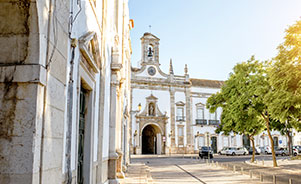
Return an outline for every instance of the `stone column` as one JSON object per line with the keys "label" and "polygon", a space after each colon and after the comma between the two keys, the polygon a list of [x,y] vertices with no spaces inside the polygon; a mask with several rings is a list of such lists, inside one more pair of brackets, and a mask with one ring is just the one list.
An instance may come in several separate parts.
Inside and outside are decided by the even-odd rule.
{"label": "stone column", "polygon": [[[171,132],[167,132],[167,136],[169,136],[171,133],[170,140],[171,138],[170,147],[173,148],[175,148],[176,147],[175,142],[175,125],[176,127],[175,122],[175,93],[173,88],[170,88],[170,109],[171,107],[170,112],[170,126]],[[171,149],[172,152],[173,149]]]}
{"label": "stone column", "polygon": [[111,79],[110,100],[110,118],[109,139],[109,154],[108,173],[109,183],[112,184],[119,183],[117,179],[117,160],[119,156],[117,152],[117,147],[116,142],[117,136],[118,130],[117,132],[118,121],[117,117],[119,117],[118,112],[119,114],[118,107],[118,92],[120,84],[119,77],[120,79],[120,71],[122,67],[122,65],[119,61],[119,53],[117,48],[113,49],[112,58],[111,71],[112,71],[111,75]]}
{"label": "stone column", "polygon": [[192,112],[191,107],[192,109],[191,105],[190,88],[185,88],[186,107],[186,127],[187,139],[187,143],[186,147],[188,148],[188,152],[191,151],[193,151],[193,137],[192,133],[191,118],[192,117],[191,112]]}

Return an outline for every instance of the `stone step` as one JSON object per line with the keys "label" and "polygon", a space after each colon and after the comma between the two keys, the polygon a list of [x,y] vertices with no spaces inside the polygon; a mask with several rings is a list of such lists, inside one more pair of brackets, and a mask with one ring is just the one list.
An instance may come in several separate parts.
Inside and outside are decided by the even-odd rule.
{"label": "stone step", "polygon": [[121,184],[152,184],[153,182],[150,171],[149,167],[147,166],[143,163],[133,163],[128,166],[127,171],[125,174],[125,178],[121,180],[120,181]]}

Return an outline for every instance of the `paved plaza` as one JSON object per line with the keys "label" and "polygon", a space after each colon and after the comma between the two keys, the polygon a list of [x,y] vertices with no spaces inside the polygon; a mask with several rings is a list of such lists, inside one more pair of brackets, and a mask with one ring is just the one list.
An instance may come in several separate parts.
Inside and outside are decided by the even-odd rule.
{"label": "paved plaza", "polygon": [[194,155],[183,157],[179,155],[174,157],[146,156],[139,156],[132,159],[132,163],[126,175],[128,177],[120,183],[126,184],[133,183],[131,184],[143,183],[166,184],[232,184],[239,184],[243,183],[250,184],[257,184],[255,183],[268,184],[273,182],[260,182],[259,179],[254,177],[252,179],[248,174],[243,175],[239,172],[234,172],[218,166],[212,165],[207,164],[206,161],[197,159]]}

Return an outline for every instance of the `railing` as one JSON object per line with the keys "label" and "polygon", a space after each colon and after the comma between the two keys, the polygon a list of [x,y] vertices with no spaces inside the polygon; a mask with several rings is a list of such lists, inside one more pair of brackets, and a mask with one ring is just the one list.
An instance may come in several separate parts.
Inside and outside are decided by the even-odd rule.
{"label": "railing", "polygon": [[219,121],[220,120],[209,120],[209,125],[216,125],[220,124]]}
{"label": "railing", "polygon": [[185,121],[185,116],[176,116],[176,121]]}
{"label": "railing", "polygon": [[196,125],[207,125],[207,120],[205,119],[196,119],[195,122],[196,120]]}

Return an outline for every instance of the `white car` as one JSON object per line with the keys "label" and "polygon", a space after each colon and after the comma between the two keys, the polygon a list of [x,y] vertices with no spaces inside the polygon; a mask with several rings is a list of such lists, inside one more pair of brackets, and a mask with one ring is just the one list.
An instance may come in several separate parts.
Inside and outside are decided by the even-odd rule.
{"label": "white car", "polygon": [[226,155],[227,153],[227,149],[228,151],[229,147],[223,147],[222,150],[221,150],[217,153],[221,155]]}
{"label": "white car", "polygon": [[235,155],[246,155],[248,154],[248,150],[246,148],[242,147],[237,147],[239,148],[234,147],[230,147],[226,152],[226,155],[230,155],[234,156]]}
{"label": "white car", "polygon": [[272,151],[270,146],[265,146],[263,147],[259,147],[260,151],[260,154],[272,154]]}

